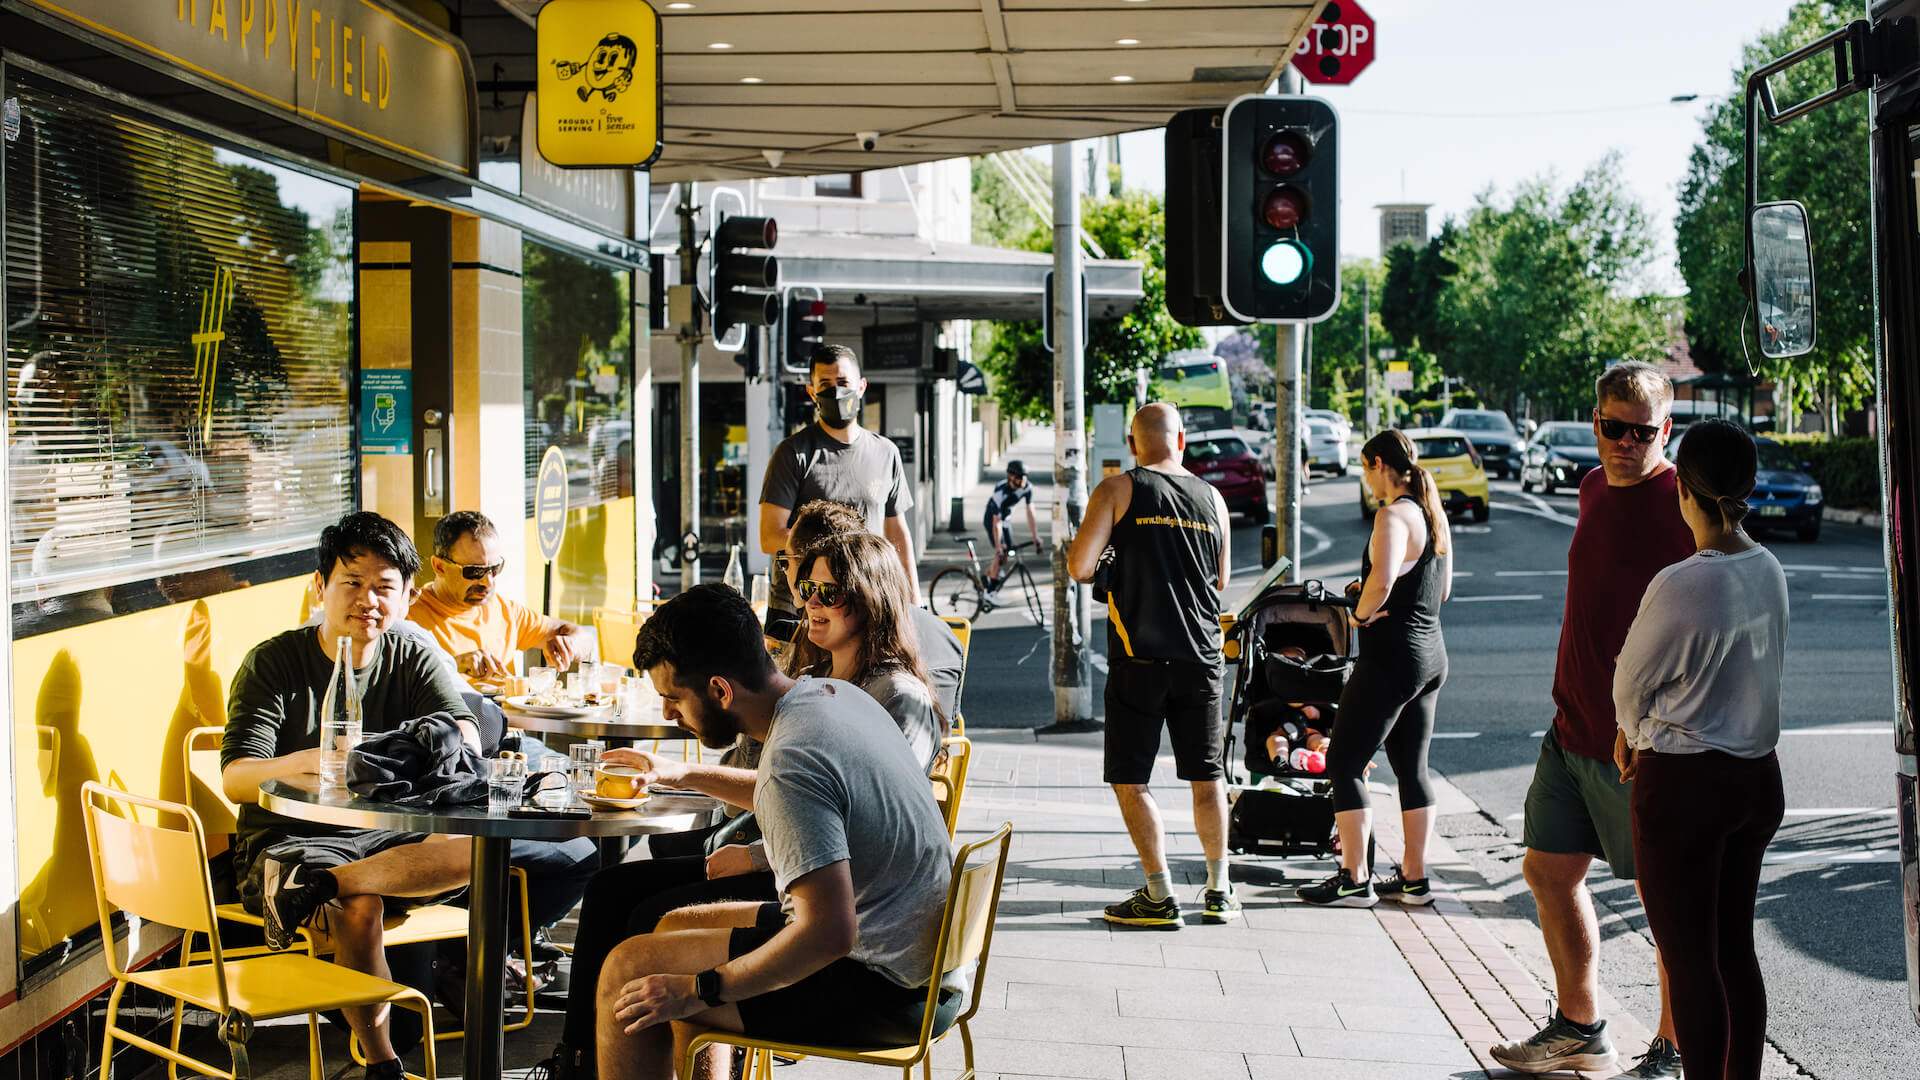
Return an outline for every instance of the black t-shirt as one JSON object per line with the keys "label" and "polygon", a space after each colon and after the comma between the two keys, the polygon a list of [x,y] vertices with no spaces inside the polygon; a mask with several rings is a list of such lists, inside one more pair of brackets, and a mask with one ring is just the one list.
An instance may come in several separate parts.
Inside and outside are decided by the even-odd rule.
{"label": "black t-shirt", "polygon": [[1016,490],[1005,480],[995,486],[987,502],[985,512],[985,517],[998,517],[1003,525],[1010,523],[1010,516],[1013,509],[1022,503],[1031,501],[1033,493],[1033,485],[1029,482]]}
{"label": "black t-shirt", "polygon": [[1110,542],[1116,558],[1109,579],[1109,657],[1218,664],[1221,657],[1220,598],[1217,586],[1224,523],[1212,487],[1195,476],[1170,474],[1137,467],[1127,473],[1133,488],[1126,514],[1114,526]]}
{"label": "black t-shirt", "polygon": [[[252,649],[237,670],[232,683],[221,756],[222,767],[242,758],[273,758],[319,746],[319,719],[334,664],[322,650],[317,628],[301,628],[278,634]],[[393,730],[409,720],[435,713],[448,713],[456,719],[473,720],[458,679],[429,646],[391,630],[384,634],[368,666],[355,670],[355,685],[361,696],[363,733],[368,736]],[[348,830],[295,821],[245,803],[237,817],[242,838],[265,831],[288,835],[324,835]]]}

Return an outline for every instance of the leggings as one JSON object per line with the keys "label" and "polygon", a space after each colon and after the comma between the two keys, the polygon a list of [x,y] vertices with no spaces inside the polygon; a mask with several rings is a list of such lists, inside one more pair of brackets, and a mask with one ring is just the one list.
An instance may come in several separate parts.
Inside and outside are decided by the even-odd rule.
{"label": "leggings", "polygon": [[1367,764],[1383,747],[1399,784],[1402,810],[1414,810],[1434,804],[1428,765],[1428,749],[1434,729],[1438,693],[1448,674],[1447,657],[1443,650],[1435,657],[1413,653],[1363,654],[1351,674],[1340,701],[1326,762],[1335,811],[1358,810],[1371,805],[1364,777]]}
{"label": "leggings", "polygon": [[1767,1012],[1766,992],[1752,937],[1762,858],[1784,815],[1783,783],[1776,754],[1744,759],[1716,751],[1671,755],[1642,751],[1631,797],[1633,846],[1645,911],[1668,975],[1673,1018],[1685,1074],[1692,1080],[1758,1080],[1761,1074]]}

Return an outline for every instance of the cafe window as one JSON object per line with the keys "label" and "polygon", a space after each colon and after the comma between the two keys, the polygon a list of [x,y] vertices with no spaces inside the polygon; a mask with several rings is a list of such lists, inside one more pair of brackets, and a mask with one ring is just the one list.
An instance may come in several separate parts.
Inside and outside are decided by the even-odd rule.
{"label": "cafe window", "polygon": [[531,518],[538,466],[548,447],[559,447],[568,466],[568,506],[576,510],[634,496],[633,355],[631,272],[528,240],[523,253],[523,321],[526,443],[526,514]]}
{"label": "cafe window", "polygon": [[862,182],[863,174],[858,172],[816,176],[813,180],[813,191],[815,196],[857,198],[862,197]]}
{"label": "cafe window", "polygon": [[16,635],[74,622],[77,613],[113,614],[155,582],[214,581],[243,562],[309,550],[321,528],[351,508],[352,188],[158,126],[60,85],[14,75],[4,89],[21,120],[5,141],[5,276],[8,541]]}

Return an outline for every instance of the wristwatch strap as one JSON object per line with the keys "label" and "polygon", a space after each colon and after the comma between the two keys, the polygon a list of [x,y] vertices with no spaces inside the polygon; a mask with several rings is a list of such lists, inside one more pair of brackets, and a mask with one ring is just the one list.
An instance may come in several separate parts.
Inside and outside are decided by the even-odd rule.
{"label": "wristwatch strap", "polygon": [[696,993],[700,1000],[709,1007],[718,1007],[725,1003],[720,998],[722,989],[721,978],[717,969],[709,969],[696,975]]}

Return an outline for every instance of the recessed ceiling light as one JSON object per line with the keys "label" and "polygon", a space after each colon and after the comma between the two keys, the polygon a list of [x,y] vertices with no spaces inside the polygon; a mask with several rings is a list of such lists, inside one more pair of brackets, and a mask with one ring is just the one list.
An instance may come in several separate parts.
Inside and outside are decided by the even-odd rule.
{"label": "recessed ceiling light", "polygon": [[679,0],[666,5],[671,10],[690,10],[694,8],[694,4],[685,0]]}
{"label": "recessed ceiling light", "polygon": [[727,50],[733,47],[731,43],[725,42],[715,42],[708,45],[709,49],[720,50]]}
{"label": "recessed ceiling light", "polygon": [[764,82],[763,78],[752,76],[741,77],[739,81],[744,84],[760,84]]}
{"label": "recessed ceiling light", "polygon": [[1126,74],[1118,74],[1111,77],[1111,81],[1118,83],[1126,83],[1134,81],[1134,76]]}
{"label": "recessed ceiling light", "polygon": [[1140,44],[1140,40],[1135,38],[1122,38],[1116,40],[1115,44],[1122,46],[1135,46]]}

